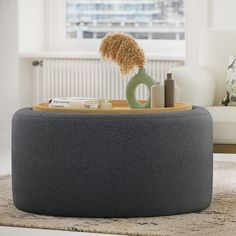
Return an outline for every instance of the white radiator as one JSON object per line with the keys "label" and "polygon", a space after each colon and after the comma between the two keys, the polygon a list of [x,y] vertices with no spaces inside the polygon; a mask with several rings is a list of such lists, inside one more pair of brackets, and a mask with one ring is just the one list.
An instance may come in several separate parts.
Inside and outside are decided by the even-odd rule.
{"label": "white radiator", "polygon": [[[131,76],[128,79],[121,76],[117,65],[111,62],[94,59],[44,59],[42,66],[35,67],[34,72],[34,102],[46,101],[53,97],[65,97],[72,96],[91,97],[113,99],[125,99],[125,90],[127,83]],[[183,65],[183,62],[179,61],[167,61],[149,60],[146,65],[146,72],[156,81],[163,81],[166,76],[166,73],[172,68]],[[136,92],[137,99],[146,99],[149,92],[145,86],[139,86]]]}

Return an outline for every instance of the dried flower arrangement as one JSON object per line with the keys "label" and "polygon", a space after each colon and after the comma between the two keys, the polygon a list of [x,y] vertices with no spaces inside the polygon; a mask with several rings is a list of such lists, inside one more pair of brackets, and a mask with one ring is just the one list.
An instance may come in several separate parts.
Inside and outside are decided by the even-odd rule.
{"label": "dried flower arrangement", "polygon": [[145,64],[145,60],[144,51],[140,48],[138,44],[133,37],[127,34],[123,33],[108,33],[103,39],[100,47],[100,51],[102,58],[109,59],[117,63],[120,67],[121,74],[126,75],[132,73],[136,68],[138,71],[129,81],[126,88],[126,96],[128,103],[131,108],[150,108],[150,96],[146,103],[142,104],[137,101],[135,93],[136,88],[139,84],[143,84],[147,86],[150,92],[151,86],[155,84],[154,80],[148,75],[146,73],[144,68]]}
{"label": "dried flower arrangement", "polygon": [[101,55],[104,59],[108,59],[112,60],[117,63],[120,67],[120,70],[123,75],[127,75],[133,72],[136,68],[143,69],[144,69],[145,61],[144,51],[140,48],[138,44],[133,37],[127,34],[123,33],[108,33],[103,39],[100,47],[100,51]]}

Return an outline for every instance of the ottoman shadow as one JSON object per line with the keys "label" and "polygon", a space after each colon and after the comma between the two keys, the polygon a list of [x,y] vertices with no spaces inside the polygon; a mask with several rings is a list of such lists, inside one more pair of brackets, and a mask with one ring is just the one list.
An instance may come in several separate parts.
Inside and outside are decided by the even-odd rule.
{"label": "ottoman shadow", "polygon": [[100,217],[137,217],[167,215],[195,212],[206,208],[210,205],[212,196],[213,146],[212,141],[212,118],[206,109],[194,106],[192,111],[169,113],[163,113],[131,115],[72,114],[36,112],[29,108],[21,109],[15,113],[12,122],[12,176],[13,198],[15,206],[23,211],[41,214],[63,216]]}

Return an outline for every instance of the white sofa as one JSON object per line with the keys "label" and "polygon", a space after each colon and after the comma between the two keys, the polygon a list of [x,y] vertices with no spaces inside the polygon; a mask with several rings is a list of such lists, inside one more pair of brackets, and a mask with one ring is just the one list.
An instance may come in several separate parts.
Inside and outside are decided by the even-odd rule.
{"label": "white sofa", "polygon": [[198,105],[206,107],[212,115],[213,121],[213,138],[215,146],[215,152],[236,152],[236,107],[226,107],[220,106],[222,100],[226,92],[227,66],[228,68],[229,55],[236,55],[236,31],[211,30],[209,29],[202,32],[201,31],[199,53],[199,66],[186,66],[173,69],[172,73],[180,90],[180,100],[192,103],[194,105]]}

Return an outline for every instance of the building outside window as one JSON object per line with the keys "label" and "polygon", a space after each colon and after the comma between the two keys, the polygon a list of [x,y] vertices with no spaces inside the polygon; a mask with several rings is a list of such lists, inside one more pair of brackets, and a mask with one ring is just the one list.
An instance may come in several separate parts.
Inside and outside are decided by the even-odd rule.
{"label": "building outside window", "polygon": [[137,39],[144,40],[185,40],[185,0],[89,0],[66,0],[66,39],[100,39],[104,37],[107,32],[124,32],[130,34]]}

